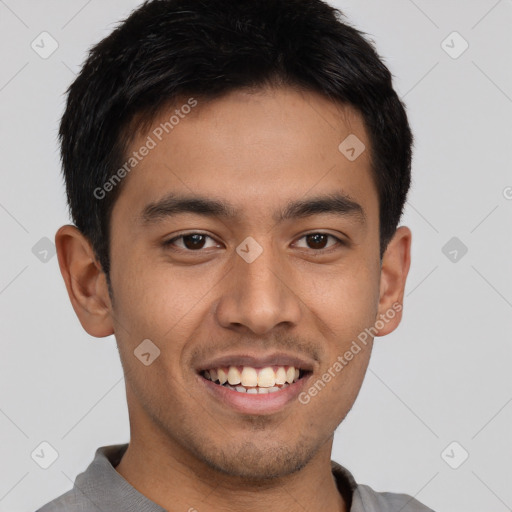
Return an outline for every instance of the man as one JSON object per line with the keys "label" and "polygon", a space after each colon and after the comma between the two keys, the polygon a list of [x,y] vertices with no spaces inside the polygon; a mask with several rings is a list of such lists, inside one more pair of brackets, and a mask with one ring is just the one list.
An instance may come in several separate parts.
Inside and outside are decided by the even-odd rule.
{"label": "man", "polygon": [[417,512],[431,510],[408,495],[378,492],[355,481],[348,469],[330,459],[334,432],[355,402],[368,365],[374,336],[384,336],[398,327],[410,257],[411,231],[398,226],[409,186],[412,138],[403,106],[392,87],[391,75],[372,47],[359,32],[341,21],[341,13],[319,0],[163,0],[146,2],[93,49],[69,92],[60,130],[65,181],[74,226],[62,226],[55,235],[59,262],[72,305],[84,329],[95,338],[115,334],[124,371],[131,430],[130,443],[98,448],[93,463],[77,478],[73,489],[39,511],[261,511],[390,511]]}

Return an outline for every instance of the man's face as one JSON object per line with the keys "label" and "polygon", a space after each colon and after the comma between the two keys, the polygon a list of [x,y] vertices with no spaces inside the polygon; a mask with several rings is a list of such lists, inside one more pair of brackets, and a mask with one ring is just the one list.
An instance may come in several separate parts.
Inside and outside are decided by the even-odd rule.
{"label": "man's face", "polygon": [[[286,475],[304,466],[328,442],[356,399],[370,358],[371,341],[305,404],[297,395],[309,389],[350,348],[353,341],[378,318],[380,277],[378,195],[370,174],[369,141],[360,116],[315,94],[282,89],[249,94],[239,91],[207,104],[200,103],[160,140],[151,132],[174,113],[164,112],[149,131],[133,141],[129,153],[145,145],[149,134],[157,145],[128,175],[111,217],[111,277],[114,301],[112,319],[126,379],[133,438],[155,441],[162,447],[228,474],[255,478]],[[207,368],[236,366],[250,377],[263,366],[282,367],[287,371],[291,361],[284,356],[297,357],[296,366],[308,371],[305,377],[274,393],[240,393],[206,380],[200,372]],[[230,215],[220,214],[218,210],[176,211],[171,215],[153,206],[171,193],[175,199],[196,198],[227,204]],[[350,208],[286,209],[293,203],[328,197],[343,196],[359,206]],[[352,162],[337,148],[348,135],[355,134],[368,149]],[[160,355],[147,366],[133,352],[147,338],[160,350]],[[257,359],[271,356],[260,366]]]}

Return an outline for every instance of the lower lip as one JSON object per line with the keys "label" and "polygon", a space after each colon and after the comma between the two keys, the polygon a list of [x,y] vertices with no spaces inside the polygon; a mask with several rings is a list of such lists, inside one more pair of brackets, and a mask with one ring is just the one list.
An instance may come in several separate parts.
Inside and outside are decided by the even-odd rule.
{"label": "lower lip", "polygon": [[268,414],[276,412],[282,409],[297,398],[305,386],[307,381],[312,374],[308,373],[304,377],[280,390],[272,393],[258,394],[249,394],[232,390],[224,386],[214,383],[198,374],[197,376],[201,383],[206,389],[210,393],[218,400],[222,403],[244,414]]}

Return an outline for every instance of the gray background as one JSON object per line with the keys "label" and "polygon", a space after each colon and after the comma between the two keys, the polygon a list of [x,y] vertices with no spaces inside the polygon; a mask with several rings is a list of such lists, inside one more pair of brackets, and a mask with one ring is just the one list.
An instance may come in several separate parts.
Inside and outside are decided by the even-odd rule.
{"label": "gray background", "polygon": [[[394,75],[396,88],[406,104],[416,139],[412,188],[403,223],[413,230],[413,259],[406,292],[403,323],[395,332],[376,341],[369,370],[355,406],[336,433],[333,458],[349,468],[359,482],[371,485],[374,489],[409,493],[439,512],[512,511],[512,417],[511,342],[512,274],[510,260],[512,245],[511,117],[512,113],[512,0],[434,1],[336,1],[353,25],[368,34]],[[69,222],[55,136],[66,90],[84,58],[86,49],[106,35],[140,2],[127,0],[51,1],[0,0],[0,147],[1,151],[0,226],[2,232],[0,279],[0,331],[2,354],[0,377],[0,512],[32,511],[70,488],[76,475],[89,464],[98,446],[129,441],[129,429],[122,371],[113,337],[96,340],[82,330],[69,301],[52,246],[57,227]],[[46,30],[58,44],[57,50],[45,60],[30,46]],[[42,442],[48,442],[60,455],[47,470],[35,456]],[[45,39],[44,50],[51,49],[51,40]],[[470,47],[459,56],[466,40]]]}

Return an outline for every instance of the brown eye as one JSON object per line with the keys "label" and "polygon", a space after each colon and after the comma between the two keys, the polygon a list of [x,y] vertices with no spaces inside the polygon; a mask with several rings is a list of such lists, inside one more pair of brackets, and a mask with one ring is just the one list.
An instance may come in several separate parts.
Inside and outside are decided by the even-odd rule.
{"label": "brown eye", "polygon": [[196,249],[200,249],[204,246],[205,240],[205,235],[194,234],[192,235],[187,235],[183,237],[183,242],[185,247],[192,250]]}
{"label": "brown eye", "polygon": [[[326,233],[311,233],[303,236],[300,240],[305,240],[307,246],[301,245],[298,246],[304,248],[312,249],[316,251],[321,251],[327,249],[336,245],[344,245],[344,242],[338,238],[330,234]],[[327,245],[329,239],[335,240],[333,244]]]}
{"label": "brown eye", "polygon": [[208,247],[212,247],[216,245],[214,240],[209,236],[204,234],[198,233],[189,233],[191,234],[186,234],[175,237],[165,242],[164,241],[164,246],[169,246],[172,248],[176,247],[183,250],[192,251],[198,251],[204,248],[206,243],[208,239],[213,243]]}
{"label": "brown eye", "polygon": [[327,244],[328,235],[322,234],[316,233],[318,234],[314,234],[308,235],[306,236],[307,242],[310,247],[314,249],[321,249],[325,248],[326,242]]}

